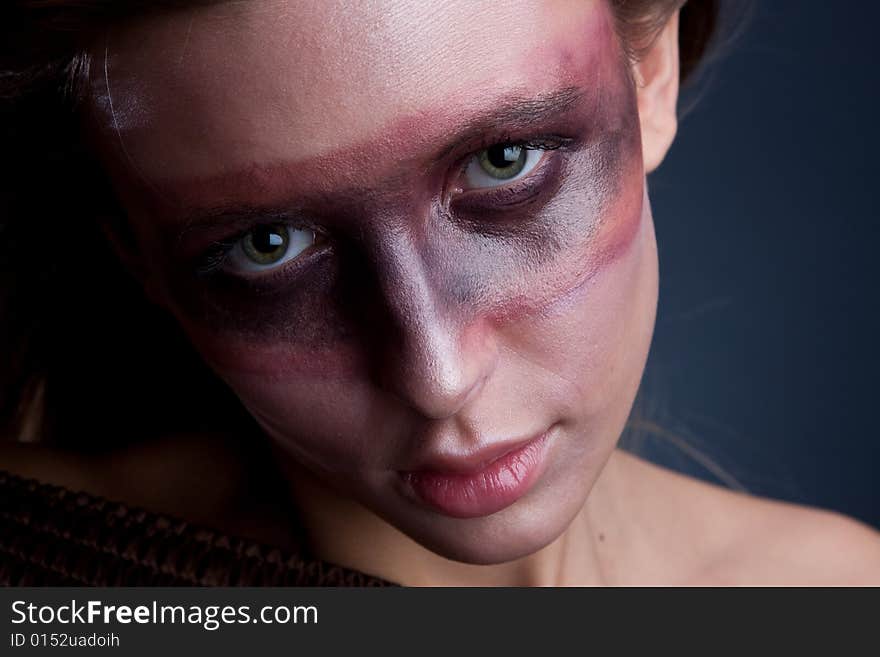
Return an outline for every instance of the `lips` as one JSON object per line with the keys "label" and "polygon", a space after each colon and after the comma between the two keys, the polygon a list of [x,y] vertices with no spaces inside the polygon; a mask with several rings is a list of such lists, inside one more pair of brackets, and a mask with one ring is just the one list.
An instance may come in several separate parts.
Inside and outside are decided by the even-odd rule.
{"label": "lips", "polygon": [[527,440],[501,444],[465,457],[450,457],[436,458],[421,468],[400,473],[403,480],[418,502],[430,509],[447,516],[462,518],[482,517],[499,511],[511,505],[527,493],[543,472],[551,431],[548,430]]}

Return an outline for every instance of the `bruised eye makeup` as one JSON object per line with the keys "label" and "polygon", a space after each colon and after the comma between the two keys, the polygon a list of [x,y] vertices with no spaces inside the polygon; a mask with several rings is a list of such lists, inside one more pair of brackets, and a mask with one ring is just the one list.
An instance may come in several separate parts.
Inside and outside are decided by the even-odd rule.
{"label": "bruised eye makeup", "polygon": [[[214,241],[198,260],[196,270],[202,274],[222,273],[245,278],[253,278],[261,273],[275,271],[306,253],[311,247],[323,242],[326,235],[310,227],[298,227],[285,222],[254,216],[252,226],[232,237]],[[490,211],[497,199],[492,193],[501,191],[517,197],[537,195],[546,185],[548,175],[536,175],[539,170],[549,169],[547,161],[551,156],[547,151],[557,150],[573,140],[561,138],[544,138],[525,141],[506,141],[491,144],[467,157],[454,191],[479,197],[482,191],[487,197],[476,203]],[[515,199],[505,198],[504,202],[497,202],[497,210],[503,212]],[[287,213],[279,212],[277,216]]]}
{"label": "bruised eye makeup", "polygon": [[[639,181],[628,172],[638,172],[640,133],[629,87],[612,96],[611,108],[598,110],[594,103],[566,104],[563,110],[536,119],[531,110],[522,122],[498,118],[465,128],[434,150],[437,139],[426,139],[424,152],[389,149],[384,141],[375,153],[385,159],[382,175],[354,177],[356,185],[322,183],[324,169],[361,167],[359,156],[370,157],[369,144],[357,150],[355,159],[345,152],[295,170],[282,162],[271,201],[252,194],[247,200],[187,209],[167,237],[174,281],[169,283],[183,312],[212,331],[233,331],[273,343],[281,339],[308,346],[372,339],[389,312],[389,295],[414,294],[412,285],[402,285],[411,266],[430,277],[432,293],[452,307],[495,312],[528,297],[522,290],[547,288],[545,277],[578,277],[588,264],[605,256],[599,230],[614,235],[633,223],[628,216],[618,217],[615,199],[630,187],[620,187],[623,180]],[[225,178],[205,182],[220,190]],[[295,176],[289,195],[284,190],[289,177]],[[400,143],[413,138],[407,132]]]}

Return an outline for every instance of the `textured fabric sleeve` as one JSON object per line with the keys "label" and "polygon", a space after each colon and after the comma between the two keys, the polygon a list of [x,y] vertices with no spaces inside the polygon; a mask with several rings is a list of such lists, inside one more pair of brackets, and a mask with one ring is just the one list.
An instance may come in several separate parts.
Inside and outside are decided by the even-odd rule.
{"label": "textured fabric sleeve", "polygon": [[194,526],[183,520],[160,515],[64,488],[24,479],[0,470],[0,586],[385,586],[391,583],[363,573],[204,528]]}

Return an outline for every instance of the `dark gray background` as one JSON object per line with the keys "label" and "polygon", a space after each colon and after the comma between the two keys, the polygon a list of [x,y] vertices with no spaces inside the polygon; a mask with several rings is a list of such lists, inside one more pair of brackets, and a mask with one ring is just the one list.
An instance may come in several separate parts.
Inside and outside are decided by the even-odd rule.
{"label": "dark gray background", "polygon": [[[731,591],[649,588],[633,593],[632,589],[523,587],[519,588],[137,588],[98,589],[58,588],[0,589],[0,638],[3,654],[10,656],[84,654],[64,648],[8,648],[13,632],[40,641],[42,633],[67,632],[77,635],[112,632],[119,635],[119,647],[88,651],[92,654],[135,656],[182,655],[359,655],[374,652],[384,655],[541,654],[556,646],[583,644],[587,618],[589,647],[598,651],[627,655],[654,651],[679,653],[691,645],[694,653],[722,636],[730,651],[745,652],[754,649],[757,639],[766,651],[787,653],[802,650],[797,640],[847,653],[874,642],[874,608],[870,590],[778,588],[772,590],[740,588]],[[233,624],[210,631],[194,624],[49,624],[11,623],[21,618],[11,607],[17,600],[58,610],[76,600],[78,607],[93,599],[108,605],[196,605],[204,612],[209,605],[249,606],[253,614],[266,605],[314,605],[318,610],[318,624]],[[688,632],[678,631],[682,616],[688,618]],[[632,618],[638,619],[639,632],[631,632]]]}
{"label": "dark gray background", "polygon": [[874,471],[880,460],[876,391],[878,316],[878,285],[876,177],[880,168],[876,43],[880,4],[784,1],[754,3],[743,32],[720,51],[682,107],[689,107],[667,160],[649,181],[659,248],[661,282],[657,326],[640,399],[641,412],[663,429],[668,440],[654,435],[645,445],[652,458],[710,480],[718,479],[706,456],[751,492],[839,510],[880,527],[880,485]]}

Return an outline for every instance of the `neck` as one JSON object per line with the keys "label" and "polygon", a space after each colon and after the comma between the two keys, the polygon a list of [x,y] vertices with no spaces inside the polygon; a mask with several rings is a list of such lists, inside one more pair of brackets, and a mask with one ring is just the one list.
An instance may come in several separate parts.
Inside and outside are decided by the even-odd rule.
{"label": "neck", "polygon": [[559,537],[543,548],[521,559],[494,565],[475,565],[449,560],[423,547],[358,503],[331,491],[310,474],[293,464],[286,465],[295,502],[307,531],[312,551],[324,560],[355,569],[404,585],[419,586],[541,586],[600,585],[613,583],[619,555],[608,551],[607,536],[622,536],[626,529],[624,521],[630,517],[622,510],[626,457],[615,450],[580,511]]}

